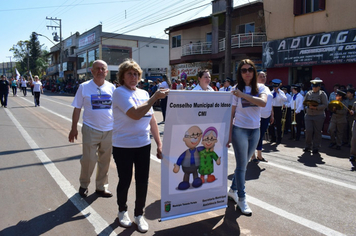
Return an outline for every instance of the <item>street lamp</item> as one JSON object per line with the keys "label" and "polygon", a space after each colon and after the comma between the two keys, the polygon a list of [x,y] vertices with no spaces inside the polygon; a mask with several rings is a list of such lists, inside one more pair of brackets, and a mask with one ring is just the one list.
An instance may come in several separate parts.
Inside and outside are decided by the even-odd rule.
{"label": "street lamp", "polygon": [[55,45],[56,45],[51,39],[44,35],[34,32],[37,36],[42,36],[46,38],[52,43]]}

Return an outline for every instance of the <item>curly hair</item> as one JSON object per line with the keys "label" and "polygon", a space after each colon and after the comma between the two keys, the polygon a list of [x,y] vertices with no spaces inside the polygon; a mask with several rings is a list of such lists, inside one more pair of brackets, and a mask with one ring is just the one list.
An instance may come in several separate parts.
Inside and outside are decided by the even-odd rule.
{"label": "curly hair", "polygon": [[120,85],[124,85],[124,75],[127,71],[132,69],[136,71],[139,75],[138,82],[141,81],[142,75],[142,70],[138,63],[131,58],[126,58],[119,66],[118,71],[116,75],[117,75],[117,78]]}

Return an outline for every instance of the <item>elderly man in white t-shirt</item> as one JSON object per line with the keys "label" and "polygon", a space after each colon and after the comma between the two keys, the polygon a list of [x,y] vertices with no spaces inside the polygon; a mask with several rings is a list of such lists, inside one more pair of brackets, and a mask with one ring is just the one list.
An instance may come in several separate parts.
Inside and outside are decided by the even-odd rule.
{"label": "elderly man in white t-shirt", "polygon": [[72,127],[69,136],[69,142],[74,142],[78,134],[77,125],[80,115],[82,106],[84,107],[82,132],[83,142],[83,155],[80,161],[81,165],[80,184],[79,193],[83,198],[88,196],[88,187],[90,183],[90,178],[97,163],[96,184],[96,193],[102,197],[112,197],[112,193],[108,189],[108,171],[110,163],[112,151],[112,135],[113,125],[112,102],[112,95],[115,89],[114,85],[105,80],[108,70],[107,64],[101,60],[96,60],[93,64],[91,71],[94,78],[91,80],[80,84],[72,104],[74,107],[72,118]]}

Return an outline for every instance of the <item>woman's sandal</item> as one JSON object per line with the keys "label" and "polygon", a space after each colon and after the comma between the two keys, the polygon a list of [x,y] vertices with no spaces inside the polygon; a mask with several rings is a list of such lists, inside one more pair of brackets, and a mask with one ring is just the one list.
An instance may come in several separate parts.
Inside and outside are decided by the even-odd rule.
{"label": "woman's sandal", "polygon": [[263,162],[268,162],[268,160],[267,160],[262,157],[261,160],[258,156],[257,159],[257,160]]}

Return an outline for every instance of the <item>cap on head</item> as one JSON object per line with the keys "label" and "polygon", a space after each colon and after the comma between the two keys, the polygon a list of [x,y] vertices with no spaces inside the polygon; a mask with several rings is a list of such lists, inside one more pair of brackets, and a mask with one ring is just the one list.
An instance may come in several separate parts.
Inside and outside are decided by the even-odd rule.
{"label": "cap on head", "polygon": [[346,96],[346,92],[342,90],[337,89],[339,90],[337,90],[337,95],[344,97]]}
{"label": "cap on head", "polygon": [[273,87],[277,87],[283,82],[279,79],[274,79],[272,80],[273,86]]}

